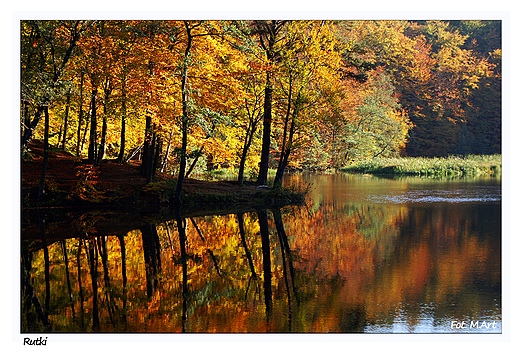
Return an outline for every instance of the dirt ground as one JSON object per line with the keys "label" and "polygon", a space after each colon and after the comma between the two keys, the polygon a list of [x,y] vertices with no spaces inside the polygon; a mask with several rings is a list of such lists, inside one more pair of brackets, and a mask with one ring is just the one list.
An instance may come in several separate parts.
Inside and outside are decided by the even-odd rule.
{"label": "dirt ground", "polygon": [[[118,163],[114,160],[103,160],[95,176],[90,179],[96,190],[102,195],[114,196],[121,200],[128,199],[141,192],[146,184],[146,179],[139,174],[140,162]],[[78,181],[82,178],[77,174],[89,167],[84,161],[67,152],[50,148],[48,165],[46,175],[46,185],[48,192],[58,191],[62,194],[69,195],[76,193]],[[42,170],[43,158],[43,142],[39,140],[32,140],[29,145],[27,158],[22,158],[21,169],[21,187],[22,205],[38,205],[38,193]],[[233,182],[227,181],[207,181],[189,178],[185,180],[183,190],[186,195],[235,195],[243,199],[263,191],[252,183],[240,186]],[[176,177],[157,171],[153,182],[170,181],[169,185],[176,185]]]}

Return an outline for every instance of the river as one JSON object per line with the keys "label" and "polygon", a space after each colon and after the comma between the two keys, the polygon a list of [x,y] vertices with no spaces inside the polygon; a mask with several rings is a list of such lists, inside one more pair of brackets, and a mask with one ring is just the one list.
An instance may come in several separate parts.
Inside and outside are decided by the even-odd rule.
{"label": "river", "polygon": [[[410,178],[392,179],[341,174],[325,175],[287,175],[285,184],[312,185],[305,206],[238,211],[232,214],[193,216],[176,214],[140,217],[96,210],[84,213],[61,214],[58,220],[45,214],[22,224],[22,283],[21,332],[183,332],[410,333],[500,333],[502,329],[501,276],[501,186],[499,178],[441,180]],[[35,294],[32,298],[25,296],[30,290]]]}

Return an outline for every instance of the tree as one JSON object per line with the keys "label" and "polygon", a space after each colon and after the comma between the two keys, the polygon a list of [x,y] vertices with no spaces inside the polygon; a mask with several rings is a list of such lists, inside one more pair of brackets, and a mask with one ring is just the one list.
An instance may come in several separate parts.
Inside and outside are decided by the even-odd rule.
{"label": "tree", "polygon": [[265,54],[266,65],[272,67],[266,73],[264,96],[263,119],[263,127],[262,144],[261,159],[259,167],[259,173],[257,183],[261,185],[267,184],[267,177],[269,165],[269,156],[271,145],[272,106],[272,96],[273,92],[272,79],[273,74],[280,56],[281,47],[279,42],[284,38],[283,29],[289,21],[277,20],[272,20],[268,21],[262,20],[257,20],[251,22],[251,33],[256,36]]}
{"label": "tree", "polygon": [[25,106],[30,105],[36,108],[32,121],[27,125],[30,119],[26,116],[24,120],[25,126],[22,137],[21,148],[25,149],[45,110],[55,98],[62,82],[60,81],[80,37],[92,25],[91,21],[21,21],[21,96]]}
{"label": "tree", "polygon": [[256,133],[263,116],[262,103],[262,92],[261,87],[266,85],[260,77],[262,74],[251,68],[249,72],[245,74],[242,80],[245,90],[248,94],[244,99],[240,115],[241,114],[247,117],[245,124],[245,135],[244,135],[242,148],[240,154],[238,178],[237,181],[239,185],[242,185],[244,180],[244,173],[249,150],[255,138]]}
{"label": "tree", "polygon": [[374,63],[385,68],[385,72],[389,74],[398,90],[400,103],[407,112],[414,126],[410,134],[409,141],[406,146],[406,153],[413,156],[418,155],[434,156],[447,155],[453,152],[459,138],[470,117],[467,112],[468,108],[468,98],[475,92],[482,88],[481,79],[490,75],[490,65],[486,58],[481,57],[468,46],[469,35],[463,35],[458,29],[443,21],[425,21],[416,23],[407,21],[362,21],[352,32],[367,48],[371,48],[369,55]]}
{"label": "tree", "polygon": [[[178,73],[181,83],[181,96],[182,112],[179,126],[181,134],[180,161],[177,184],[173,200],[175,204],[181,204],[181,195],[186,172],[187,160],[188,136],[191,129],[198,126],[208,134],[220,123],[228,119],[224,113],[229,108],[233,101],[240,98],[238,84],[231,74],[224,69],[232,60],[234,54],[225,38],[233,33],[233,28],[225,23],[209,21],[182,21],[183,30],[175,33],[181,38],[183,51]],[[235,96],[226,96],[224,92],[234,92]],[[215,56],[215,49],[220,55]]]}
{"label": "tree", "polygon": [[280,156],[277,171],[274,182],[275,185],[281,185],[285,170],[289,161],[289,157],[296,147],[295,138],[295,133],[305,125],[305,118],[309,118],[315,114],[311,113],[322,103],[322,88],[328,85],[334,85],[339,83],[340,76],[338,74],[341,60],[336,47],[336,38],[332,24],[324,21],[300,21],[291,23],[288,27],[284,45],[285,50],[281,54],[279,79],[281,91],[280,101],[284,101],[283,123]]}

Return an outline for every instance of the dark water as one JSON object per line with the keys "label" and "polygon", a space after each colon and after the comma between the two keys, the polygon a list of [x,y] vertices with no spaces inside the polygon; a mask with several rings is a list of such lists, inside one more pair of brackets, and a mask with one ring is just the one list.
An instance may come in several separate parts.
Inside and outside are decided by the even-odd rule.
{"label": "dark water", "polygon": [[81,213],[30,216],[22,225],[22,267],[23,271],[21,316],[22,332],[188,332],[346,332],[399,333],[404,332],[501,333],[501,198],[500,179],[468,179],[453,181],[438,181],[414,178],[395,180],[342,175],[287,176],[286,184],[313,184],[308,202],[304,207],[238,211],[232,214],[189,217],[165,213],[143,217],[96,211]]}

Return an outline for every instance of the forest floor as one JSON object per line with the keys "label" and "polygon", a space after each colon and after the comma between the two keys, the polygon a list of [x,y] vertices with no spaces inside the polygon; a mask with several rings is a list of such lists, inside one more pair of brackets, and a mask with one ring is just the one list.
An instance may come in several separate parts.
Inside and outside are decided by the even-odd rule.
{"label": "forest floor", "polygon": [[[49,151],[45,193],[38,197],[43,161],[43,141],[35,140],[29,144],[28,152],[23,156],[21,164],[21,195],[22,209],[27,208],[110,205],[142,207],[148,207],[153,204],[168,204],[177,182],[175,177],[158,171],[152,183],[147,184],[145,178],[140,175],[140,162],[118,163],[114,160],[103,160],[99,168],[93,168],[83,160],[67,152],[52,148]],[[189,178],[184,183],[182,200],[183,206],[196,207],[212,207],[219,204],[253,206],[291,204],[303,202],[304,192],[286,189],[259,188],[255,183],[245,183],[241,186],[231,181],[207,181]]]}

